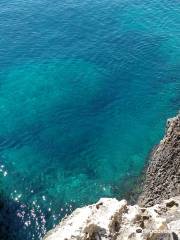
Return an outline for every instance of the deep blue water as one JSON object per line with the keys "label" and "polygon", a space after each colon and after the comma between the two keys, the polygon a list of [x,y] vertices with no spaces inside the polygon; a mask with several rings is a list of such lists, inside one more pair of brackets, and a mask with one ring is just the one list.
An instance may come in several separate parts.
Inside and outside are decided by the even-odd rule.
{"label": "deep blue water", "polygon": [[0,235],[1,239],[26,240],[38,240],[64,216],[75,208],[96,201],[101,197],[121,197],[127,189],[124,184],[140,174],[150,150],[163,136],[166,119],[176,114],[179,109],[180,101],[180,0],[130,0],[115,0],[111,1],[103,0],[64,0],[60,1],[54,0],[14,0],[7,1],[1,0],[0,5],[0,193],[3,203],[0,204]]}

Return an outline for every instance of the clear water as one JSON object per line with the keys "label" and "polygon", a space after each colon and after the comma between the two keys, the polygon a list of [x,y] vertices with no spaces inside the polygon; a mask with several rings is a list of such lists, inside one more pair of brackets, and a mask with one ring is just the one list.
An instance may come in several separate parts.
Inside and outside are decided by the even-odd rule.
{"label": "clear water", "polygon": [[167,118],[176,114],[179,109],[180,101],[180,0],[130,0],[115,0],[111,1],[103,0],[64,0],[60,1],[54,0],[13,0],[7,1],[1,0],[0,5],[0,188],[2,201],[0,213],[1,238],[17,240],[38,240],[64,216],[75,208],[96,201],[101,197],[121,197],[126,190],[125,182],[140,174],[150,150],[163,136],[165,122]]}

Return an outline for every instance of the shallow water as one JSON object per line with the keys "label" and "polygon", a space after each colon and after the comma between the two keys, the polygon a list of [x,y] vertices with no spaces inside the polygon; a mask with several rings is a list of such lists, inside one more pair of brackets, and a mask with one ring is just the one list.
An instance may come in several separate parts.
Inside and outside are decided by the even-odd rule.
{"label": "shallow water", "polygon": [[65,0],[61,1],[33,0],[27,2],[23,0],[7,1],[2,0],[0,4],[0,158],[0,187],[2,202],[0,208],[1,238],[17,240],[38,240],[64,216],[75,208],[96,201],[101,197],[121,197],[125,191],[124,182],[132,179],[140,174],[150,150],[163,136],[166,119],[176,114],[179,109],[180,101],[180,1],[157,0],[149,1],[120,1],[113,1]]}

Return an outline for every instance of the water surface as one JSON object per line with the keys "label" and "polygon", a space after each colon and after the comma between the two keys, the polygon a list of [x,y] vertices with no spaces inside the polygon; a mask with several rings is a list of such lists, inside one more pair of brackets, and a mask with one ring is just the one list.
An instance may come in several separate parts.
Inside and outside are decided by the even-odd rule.
{"label": "water surface", "polygon": [[140,174],[150,150],[162,138],[166,119],[176,114],[179,109],[180,101],[180,2],[175,0],[130,1],[112,0],[114,1],[64,0],[60,1],[34,0],[26,1],[22,0],[6,1],[2,0],[0,4],[0,160],[0,188],[2,201],[0,218],[2,239],[25,240],[38,240],[64,216],[77,207],[97,201],[101,197],[121,197],[128,190],[124,184]]}

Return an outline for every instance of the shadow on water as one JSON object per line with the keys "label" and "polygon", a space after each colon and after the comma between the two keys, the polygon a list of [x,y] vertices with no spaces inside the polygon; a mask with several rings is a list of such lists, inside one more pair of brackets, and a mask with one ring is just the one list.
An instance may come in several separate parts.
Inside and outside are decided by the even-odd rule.
{"label": "shadow on water", "polygon": [[127,200],[129,204],[135,204],[137,201],[139,195],[142,191],[142,182],[144,179],[144,175],[139,176],[133,175],[135,176],[131,176],[127,175],[128,176],[123,176],[119,181],[117,185],[117,183],[113,185],[112,186],[112,191],[114,195],[114,197],[118,199],[119,200],[125,199]]}
{"label": "shadow on water", "polygon": [[[18,209],[20,208],[19,203],[16,202],[12,200],[8,199],[4,196],[2,190],[0,193],[0,239],[3,240],[12,240],[27,239],[26,236],[25,229],[24,231],[23,225],[24,225],[20,218],[18,218],[16,214]],[[22,236],[21,237],[21,238],[18,237]]]}
{"label": "shadow on water", "polygon": [[[0,239],[3,240],[33,240],[40,239],[42,233],[40,228],[38,232],[37,224],[36,220],[31,217],[31,210],[26,208],[26,206],[19,202],[17,202],[4,196],[2,190],[0,193]],[[33,230],[36,229],[36,231]]]}
{"label": "shadow on water", "polygon": [[[63,200],[59,199],[53,204],[57,207],[54,209],[50,209],[49,201],[42,201],[42,196],[38,195],[40,190],[41,186],[37,185],[37,181],[35,181],[36,185],[34,188],[34,192],[28,195],[21,200],[17,198],[17,199],[12,197],[7,194],[2,183],[2,179],[0,177],[0,240],[33,240],[42,239],[46,232],[51,229],[57,224],[58,224],[59,220],[67,214],[70,214],[73,209],[77,208],[77,205],[75,203],[71,203],[72,206],[70,210],[65,207],[63,209],[62,206],[65,206]],[[26,184],[28,180],[31,179],[25,179]],[[36,198],[33,197],[36,196]]]}
{"label": "shadow on water", "polygon": [[[158,145],[157,143],[149,152],[146,157],[144,167],[143,167],[138,175],[133,175],[133,173],[128,174],[120,178],[118,182],[113,185],[112,186],[112,190],[114,197],[115,197],[119,200],[126,199],[130,205],[131,203],[132,205],[137,203],[139,197],[143,190],[143,186],[145,181],[146,176],[146,172],[150,161],[155,150],[157,149]],[[131,163],[131,167],[133,167],[132,165]]]}
{"label": "shadow on water", "polygon": [[[58,218],[54,219],[52,213],[51,213],[46,210],[46,212],[42,213],[44,211],[39,211],[39,213],[35,212],[30,208],[27,207],[27,205],[14,201],[3,196],[2,191],[0,194],[0,240],[33,240],[42,239],[42,238],[48,230],[52,229],[57,223],[58,225],[59,220]],[[70,212],[66,212],[66,214],[70,214]],[[65,213],[62,214],[65,215]]]}

